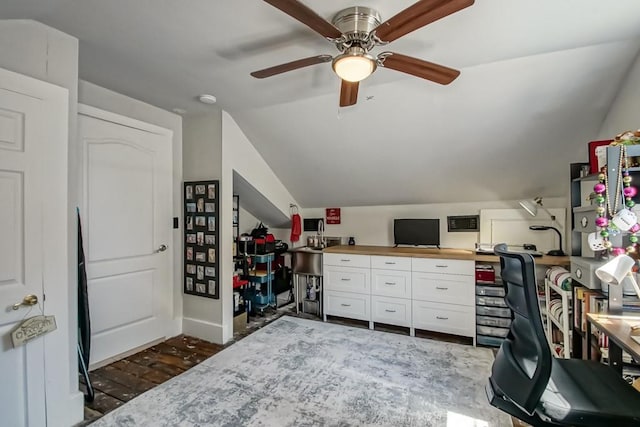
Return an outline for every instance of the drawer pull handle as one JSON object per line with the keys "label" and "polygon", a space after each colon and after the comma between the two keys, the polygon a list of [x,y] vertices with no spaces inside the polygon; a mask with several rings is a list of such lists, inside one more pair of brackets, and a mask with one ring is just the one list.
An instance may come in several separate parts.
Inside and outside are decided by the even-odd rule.
{"label": "drawer pull handle", "polygon": [[446,317],[436,316],[436,319],[441,320],[448,320],[448,317]]}
{"label": "drawer pull handle", "polygon": [[394,265],[397,263],[393,262],[385,262],[386,265]]}
{"label": "drawer pull handle", "polygon": [[385,282],[385,285],[396,285],[396,283],[394,282]]}
{"label": "drawer pull handle", "polygon": [[440,287],[436,286],[436,289],[439,290],[448,290],[448,287]]}
{"label": "drawer pull handle", "polygon": [[395,310],[393,310],[385,309],[385,312],[394,313],[397,311]]}
{"label": "drawer pull handle", "polygon": [[448,265],[436,265],[437,268],[448,268]]}
{"label": "drawer pull handle", "polygon": [[349,307],[352,305],[350,304],[346,304],[342,303],[341,306],[345,307]]}
{"label": "drawer pull handle", "polygon": [[349,281],[352,279],[348,278],[341,278],[341,281]]}
{"label": "drawer pull handle", "polygon": [[350,262],[350,259],[340,259],[341,262]]}

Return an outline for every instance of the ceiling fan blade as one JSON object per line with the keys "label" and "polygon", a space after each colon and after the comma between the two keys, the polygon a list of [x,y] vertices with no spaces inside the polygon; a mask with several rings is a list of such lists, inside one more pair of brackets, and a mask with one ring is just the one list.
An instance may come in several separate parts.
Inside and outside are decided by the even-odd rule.
{"label": "ceiling fan blade", "polygon": [[349,106],[356,104],[359,86],[359,82],[350,82],[342,80],[341,86],[340,99],[340,107],[344,107]]}
{"label": "ceiling fan blade", "polygon": [[467,7],[473,5],[475,0],[420,0],[411,6],[405,9],[381,24],[374,30],[379,39],[385,42],[391,42],[411,32],[437,20],[447,16]]}
{"label": "ceiling fan blade", "polygon": [[322,63],[332,61],[332,55],[320,55],[318,56],[310,57],[282,64],[250,73],[254,78],[264,78],[301,68]]}
{"label": "ceiling fan blade", "polygon": [[441,84],[446,85],[450,83],[460,75],[460,71],[437,64],[412,57],[400,54],[388,52],[384,52],[379,56],[382,67],[395,70],[409,74]]}
{"label": "ceiling fan blade", "polygon": [[342,36],[342,32],[333,25],[318,15],[314,11],[298,1],[294,0],[263,0],[266,2],[306,25],[321,35],[326,38],[336,39]]}

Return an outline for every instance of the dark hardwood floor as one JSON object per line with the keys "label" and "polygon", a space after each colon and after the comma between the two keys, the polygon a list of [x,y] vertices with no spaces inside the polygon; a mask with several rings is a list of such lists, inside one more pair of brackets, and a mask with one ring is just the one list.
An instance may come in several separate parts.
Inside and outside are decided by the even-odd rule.
{"label": "dark hardwood floor", "polygon": [[[89,376],[95,391],[94,401],[85,403],[85,425],[97,419],[126,402],[200,363],[209,357],[224,349],[224,346],[215,344],[191,337],[181,335],[169,339],[140,352],[90,372]],[[82,387],[85,391],[84,380],[81,376]]]}

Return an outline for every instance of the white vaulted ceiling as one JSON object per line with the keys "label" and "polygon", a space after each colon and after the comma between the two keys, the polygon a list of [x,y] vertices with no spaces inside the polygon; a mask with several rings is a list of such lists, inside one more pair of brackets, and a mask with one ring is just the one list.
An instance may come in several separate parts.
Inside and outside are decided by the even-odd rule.
{"label": "white vaulted ceiling", "polygon": [[[338,108],[339,81],[328,62],[261,80],[250,77],[249,72],[308,56],[337,53],[335,47],[307,27],[261,0],[222,1],[218,0],[3,0],[0,4],[0,18],[33,18],[80,39],[80,78],[169,110],[176,107],[195,113],[208,110],[194,99],[200,93],[214,93],[220,107],[228,111],[302,207],[371,205],[519,199],[538,195],[546,197],[567,196],[568,163],[587,160],[586,142],[595,138],[640,48],[640,0],[475,0],[477,4],[411,33],[374,53],[387,49],[462,70],[459,78],[446,87],[387,69],[380,69],[360,84],[359,102],[355,107]],[[339,10],[356,5],[376,8],[385,20],[412,4],[412,0],[385,1],[379,0],[303,0],[306,5],[328,20]]]}

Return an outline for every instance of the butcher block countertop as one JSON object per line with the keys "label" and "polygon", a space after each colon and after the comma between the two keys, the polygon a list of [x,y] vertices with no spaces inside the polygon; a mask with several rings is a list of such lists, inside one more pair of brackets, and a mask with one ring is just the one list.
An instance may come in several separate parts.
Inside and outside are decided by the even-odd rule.
{"label": "butcher block countertop", "polygon": [[[474,251],[466,249],[453,249],[445,248],[441,249],[431,248],[401,247],[375,246],[347,245],[341,245],[324,248],[323,253],[335,253],[386,256],[450,259],[470,260],[484,262],[500,262],[499,256],[493,255],[479,254]],[[540,257],[534,257],[534,260],[537,265],[554,265],[567,266],[571,263],[568,256],[557,257],[544,255]]]}

